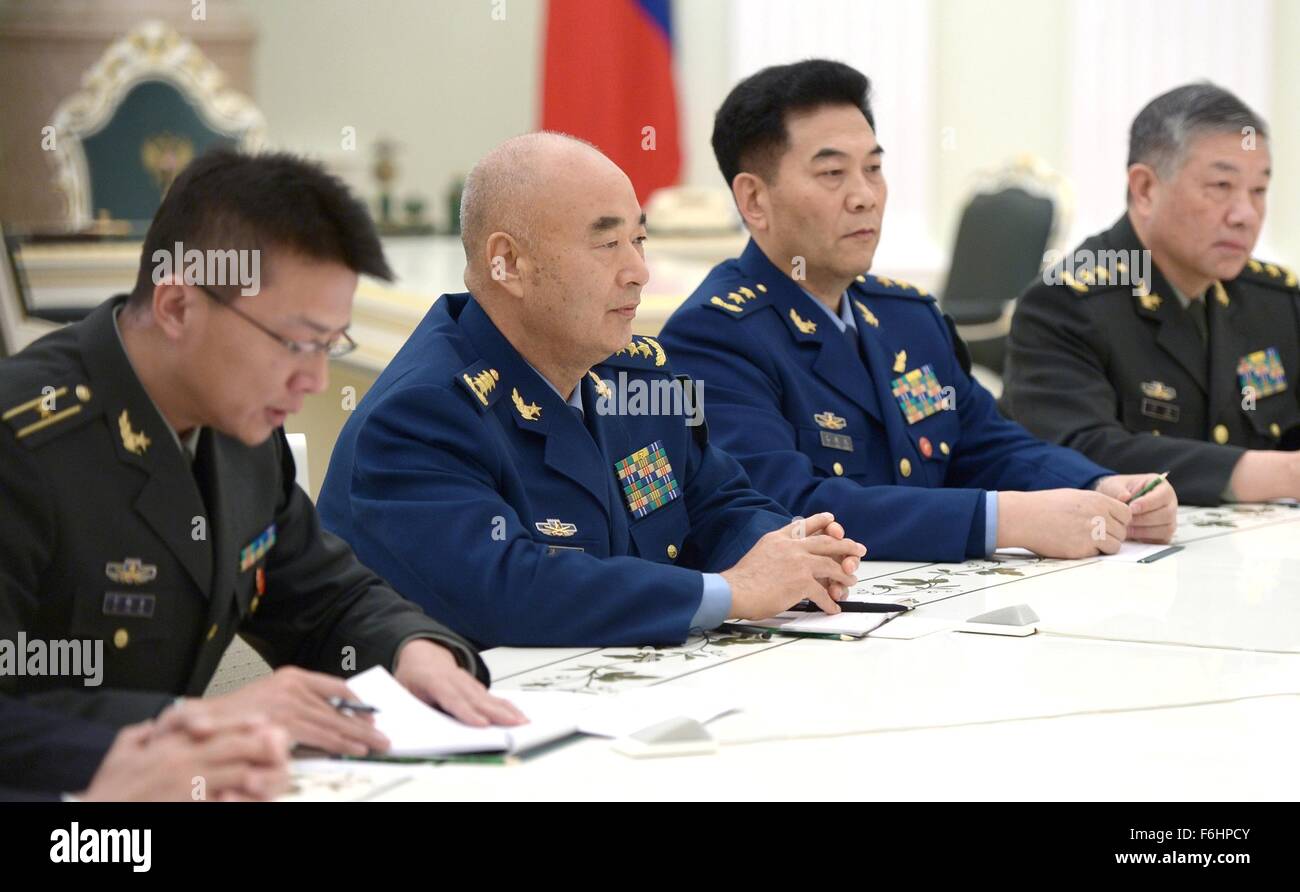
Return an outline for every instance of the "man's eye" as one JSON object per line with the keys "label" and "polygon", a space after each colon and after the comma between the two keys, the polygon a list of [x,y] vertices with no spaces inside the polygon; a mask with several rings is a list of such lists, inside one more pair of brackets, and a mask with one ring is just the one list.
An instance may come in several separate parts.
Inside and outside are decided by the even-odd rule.
{"label": "man's eye", "polygon": [[869,174],[875,174],[880,172],[882,168],[882,165],[877,164],[875,165],[869,165],[866,169]]}
{"label": "man's eye", "polygon": [[837,169],[822,172],[821,176],[837,177],[843,175],[843,170]]}
{"label": "man's eye", "polygon": [[642,235],[635,238],[634,241],[638,244],[642,244],[642,245],[646,242],[648,237],[646,235]]}
{"label": "man's eye", "polygon": [[607,248],[614,248],[618,246],[619,242],[616,240],[609,242],[605,243],[602,247]]}

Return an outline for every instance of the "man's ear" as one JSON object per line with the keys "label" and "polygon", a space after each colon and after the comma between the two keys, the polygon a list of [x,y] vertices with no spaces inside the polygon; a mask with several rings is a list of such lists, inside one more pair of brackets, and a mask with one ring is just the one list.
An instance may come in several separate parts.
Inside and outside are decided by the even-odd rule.
{"label": "man's ear", "polygon": [[1149,216],[1154,202],[1154,194],[1159,185],[1159,178],[1152,166],[1142,163],[1135,163],[1128,168],[1128,199],[1130,208],[1141,217]]}
{"label": "man's ear", "polygon": [[733,197],[743,220],[751,231],[764,232],[770,228],[770,194],[767,184],[757,175],[741,171],[734,179],[732,185]]}
{"label": "man's ear", "polygon": [[529,267],[529,259],[524,256],[516,239],[508,233],[498,231],[493,233],[486,239],[485,252],[488,276],[513,296],[517,298],[523,298],[523,278]]}
{"label": "man's ear", "polygon": [[187,324],[192,325],[195,309],[190,292],[173,278],[168,277],[156,284],[152,293],[151,310],[154,324],[172,341],[178,341],[183,337]]}

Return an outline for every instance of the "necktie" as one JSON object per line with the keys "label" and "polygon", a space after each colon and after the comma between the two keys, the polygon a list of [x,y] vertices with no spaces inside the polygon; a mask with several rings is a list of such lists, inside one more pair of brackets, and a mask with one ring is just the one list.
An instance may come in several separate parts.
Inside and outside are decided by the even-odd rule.
{"label": "necktie", "polygon": [[211,513],[213,504],[211,488],[215,483],[210,483],[212,474],[212,460],[211,453],[214,447],[209,429],[205,428],[200,434],[191,468],[200,495],[211,522]]}
{"label": "necktie", "polygon": [[1187,309],[1191,316],[1203,344],[1208,344],[1208,331],[1207,312],[1204,298],[1193,299],[1189,303]]}
{"label": "necktie", "polygon": [[865,366],[865,358],[863,355],[861,342],[857,331],[854,327],[846,325],[845,329],[842,334],[848,344],[853,355],[860,359]]}

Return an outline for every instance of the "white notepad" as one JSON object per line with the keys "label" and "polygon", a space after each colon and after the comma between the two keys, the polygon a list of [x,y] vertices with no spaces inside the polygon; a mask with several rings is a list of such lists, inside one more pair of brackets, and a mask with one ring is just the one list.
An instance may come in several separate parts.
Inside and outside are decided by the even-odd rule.
{"label": "white notepad", "polygon": [[468,726],[426,704],[407,690],[383,666],[375,666],[347,680],[348,687],[361,701],[379,710],[375,715],[376,728],[390,740],[391,748],[385,755],[400,757],[428,757],[475,753],[518,753],[577,733],[576,714],[556,711],[549,715],[532,710],[529,724],[510,727],[491,726],[482,728]]}
{"label": "white notepad", "polygon": [[473,753],[521,753],[575,734],[609,737],[628,735],[667,719],[685,717],[704,723],[733,710],[736,704],[682,687],[637,688],[615,694],[589,694],[560,691],[492,691],[495,695],[509,700],[531,720],[520,726],[474,728],[432,708],[413,695],[380,665],[348,678],[349,689],[363,702],[376,708],[375,726],[392,742],[387,755],[397,757],[434,757]]}

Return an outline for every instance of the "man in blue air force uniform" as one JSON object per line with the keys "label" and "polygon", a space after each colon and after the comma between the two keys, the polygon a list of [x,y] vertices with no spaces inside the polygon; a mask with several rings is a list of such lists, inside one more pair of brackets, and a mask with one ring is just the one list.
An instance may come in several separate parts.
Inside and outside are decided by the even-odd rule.
{"label": "man in blue air force uniform", "polygon": [[425,610],[483,645],[607,645],[681,642],[691,629],[710,629],[730,616],[765,618],[807,597],[836,612],[862,550],[826,515],[807,519],[800,539],[785,510],[753,490],[737,462],[711,445],[689,382],[675,382],[669,358],[655,338],[631,336],[631,324],[647,274],[643,258],[644,220],[627,177],[592,146],[557,134],[532,134],[507,142],[481,161],[467,181],[462,212],[469,293],[442,296],[348,420],[333,455],[318,506],[326,524]]}
{"label": "man in blue air force uniform", "polygon": [[841,63],[813,60],[764,70],[735,87],[716,117],[713,141],[716,156],[753,238],[741,256],[717,265],[665,326],[660,340],[679,367],[701,382],[715,440],[740,460],[756,486],[795,513],[831,511],[876,559],[953,560],[987,555],[997,547],[1022,546],[1048,556],[1077,557],[1117,550],[1125,537],[1168,542],[1176,522],[1176,497],[1167,483],[1129,505],[1128,501],[1153,475],[1116,476],[1071,450],[1043,443],[999,415],[992,396],[971,377],[969,355],[930,295],[901,281],[866,275],[878,240],[886,193],[865,76]]}

